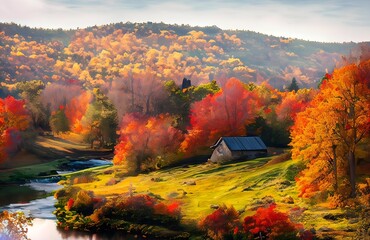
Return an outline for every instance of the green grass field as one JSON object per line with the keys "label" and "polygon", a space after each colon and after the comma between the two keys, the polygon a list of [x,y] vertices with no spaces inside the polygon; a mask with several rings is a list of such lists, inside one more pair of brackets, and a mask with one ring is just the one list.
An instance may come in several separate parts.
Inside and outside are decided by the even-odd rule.
{"label": "green grass field", "polygon": [[11,183],[20,183],[25,182],[29,180],[36,179],[42,177],[49,177],[53,175],[57,175],[56,171],[59,170],[61,165],[70,161],[66,159],[57,159],[59,160],[52,161],[45,163],[36,164],[9,169],[1,170],[0,173],[0,183],[8,184]]}
{"label": "green grass field", "polygon": [[[299,162],[290,160],[274,164],[268,163],[271,157],[242,162],[231,163],[223,165],[209,164],[192,165],[156,171],[151,173],[128,177],[121,173],[122,169],[114,166],[109,168],[85,170],[79,174],[86,175],[93,175],[96,181],[76,185],[84,189],[93,191],[98,195],[102,195],[107,197],[128,192],[133,190],[137,194],[151,194],[169,201],[175,200],[181,202],[184,223],[194,223],[214,211],[210,206],[224,204],[228,206],[233,205],[241,214],[241,218],[254,213],[256,209],[272,199],[277,205],[278,210],[288,212],[292,209],[298,207],[307,209],[296,219],[309,229],[314,227],[320,234],[334,236],[339,239],[351,239],[359,224],[355,221],[350,222],[348,218],[339,218],[335,220],[327,220],[322,217],[329,214],[338,215],[343,214],[344,210],[330,209],[324,205],[316,204],[305,199],[299,198],[294,179],[300,168]],[[293,199],[294,203],[285,201],[289,197]],[[74,173],[71,178],[75,177],[78,173]]]}

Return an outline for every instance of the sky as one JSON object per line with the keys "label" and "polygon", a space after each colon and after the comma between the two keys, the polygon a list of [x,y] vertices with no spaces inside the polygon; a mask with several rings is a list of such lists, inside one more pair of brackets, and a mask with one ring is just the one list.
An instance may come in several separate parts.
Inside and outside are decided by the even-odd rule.
{"label": "sky", "polygon": [[210,26],[215,25],[223,29],[244,30],[249,30],[270,35],[324,42],[355,42],[370,41],[370,0],[0,0],[0,22],[11,22],[32,27],[73,29],[119,22],[162,22],[170,24],[188,24],[192,26]]}

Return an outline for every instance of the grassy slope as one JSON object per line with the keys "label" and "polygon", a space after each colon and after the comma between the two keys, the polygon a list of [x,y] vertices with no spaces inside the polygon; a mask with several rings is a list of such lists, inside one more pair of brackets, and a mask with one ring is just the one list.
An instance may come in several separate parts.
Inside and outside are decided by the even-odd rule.
{"label": "grassy slope", "polygon": [[52,175],[56,175],[55,171],[59,170],[61,165],[68,162],[68,160],[66,159],[59,159],[57,160],[45,163],[29,165],[27,166],[18,167],[10,169],[1,170],[0,173],[0,184],[3,183],[7,184],[10,183],[21,183],[29,180],[47,176]]}
{"label": "grassy slope", "polygon": [[[337,214],[342,210],[331,210],[323,206],[311,204],[302,199],[297,197],[297,191],[293,180],[298,168],[298,164],[292,160],[275,164],[266,164],[271,158],[261,158],[255,160],[221,165],[205,164],[174,168],[136,176],[123,178],[119,183],[109,186],[105,184],[113,178],[117,177],[119,169],[112,167],[114,173],[106,174],[108,169],[92,171],[100,179],[91,183],[85,183],[77,185],[83,188],[93,190],[96,194],[108,196],[128,192],[130,188],[134,188],[136,193],[152,193],[166,199],[176,198],[181,202],[184,222],[192,222],[197,221],[213,211],[209,206],[222,204],[233,205],[238,211],[243,211],[242,218],[255,212],[253,207],[257,200],[267,196],[272,196],[278,205],[278,210],[287,211],[297,206],[308,208],[300,219],[307,229],[313,227],[317,230],[323,227],[334,229],[329,235],[350,236],[354,233],[345,232],[348,228],[357,229],[357,224],[349,224],[348,219],[326,220],[322,217],[328,213]],[[294,198],[294,204],[283,203],[283,199],[289,196]],[[196,185],[186,184],[194,181]]]}

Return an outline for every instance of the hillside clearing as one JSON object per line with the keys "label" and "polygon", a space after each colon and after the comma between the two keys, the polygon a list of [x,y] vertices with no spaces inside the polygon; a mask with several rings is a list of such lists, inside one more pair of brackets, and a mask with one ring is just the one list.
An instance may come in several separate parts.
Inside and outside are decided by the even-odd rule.
{"label": "hillside clearing", "polygon": [[[274,164],[267,164],[272,158],[268,157],[243,162],[231,163],[223,165],[212,164],[190,165],[168,169],[140,175],[126,177],[121,173],[122,169],[115,166],[101,170],[84,171],[80,176],[93,175],[96,180],[92,182],[75,184],[84,189],[94,191],[96,195],[111,196],[133,192],[137,194],[149,194],[170,201],[176,200],[181,202],[184,223],[195,223],[214,210],[210,207],[216,207],[222,204],[233,205],[241,214],[241,218],[254,213],[256,209],[269,203],[274,202],[278,205],[278,209],[285,212],[290,212],[294,209],[303,210],[303,214],[298,214],[295,220],[304,224],[306,229],[314,228],[324,235],[337,236],[342,240],[353,236],[357,226],[356,218],[346,211],[337,209],[332,210],[325,206],[313,203],[297,197],[298,193],[295,184],[294,177],[301,168],[299,162],[291,160]],[[331,214],[339,217],[334,220],[326,217]],[[76,178],[76,174],[69,176]],[[294,201],[287,201],[290,197]]]}

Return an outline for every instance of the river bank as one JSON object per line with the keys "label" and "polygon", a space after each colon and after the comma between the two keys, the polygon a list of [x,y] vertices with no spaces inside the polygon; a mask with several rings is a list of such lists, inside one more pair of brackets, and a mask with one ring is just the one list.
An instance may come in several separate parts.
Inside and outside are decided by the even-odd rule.
{"label": "river bank", "polygon": [[7,184],[11,183],[16,184],[29,182],[32,179],[44,178],[58,175],[58,171],[64,171],[69,168],[68,163],[75,161],[85,161],[89,159],[105,160],[109,160],[113,158],[113,150],[109,149],[91,149],[89,145],[52,136],[38,136],[34,139],[30,139],[26,140],[21,150],[17,154],[13,155],[4,162],[0,163],[0,184]]}
{"label": "river bank", "polygon": [[56,218],[54,214],[56,200],[53,195],[54,191],[63,187],[57,183],[55,178],[44,178],[42,182],[36,181],[31,181],[30,183],[18,185],[16,184],[4,185],[0,186],[0,211],[6,210],[12,212],[22,211],[28,216],[33,217],[32,226],[28,227],[27,237],[32,240],[57,240],[62,239],[87,240],[91,239],[104,240],[125,239],[129,240],[134,239],[143,239],[139,236],[131,235],[121,232],[93,233],[74,230],[67,230],[57,227]]}

